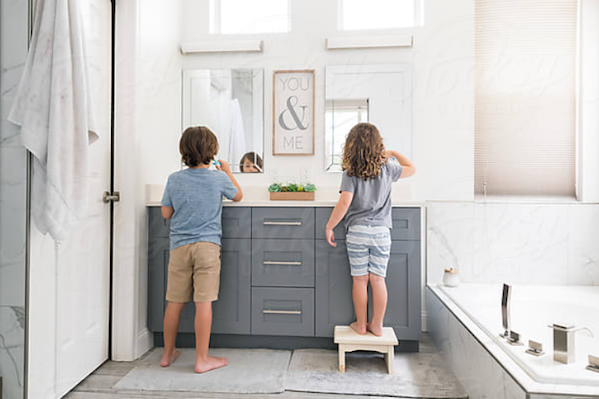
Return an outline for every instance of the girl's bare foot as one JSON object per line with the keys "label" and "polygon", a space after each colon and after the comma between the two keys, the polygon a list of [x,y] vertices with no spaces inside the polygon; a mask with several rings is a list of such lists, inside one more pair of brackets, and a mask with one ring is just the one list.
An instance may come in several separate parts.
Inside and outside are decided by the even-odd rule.
{"label": "girl's bare foot", "polygon": [[196,360],[195,371],[197,373],[204,373],[216,369],[227,366],[228,364],[227,359],[217,357],[209,356],[204,360]]}
{"label": "girl's bare foot", "polygon": [[379,325],[375,326],[372,322],[368,322],[370,323],[367,323],[367,330],[374,334],[376,336],[382,336],[383,334],[383,332],[382,325]]}
{"label": "girl's bare foot", "polygon": [[163,353],[160,363],[161,367],[167,367],[171,365],[176,359],[180,354],[180,351],[176,350],[173,351],[175,352],[170,353],[170,354],[165,351]]}
{"label": "girl's bare foot", "polygon": [[365,335],[367,331],[367,330],[366,326],[362,326],[358,325],[357,321],[354,322],[350,324],[350,326],[354,331],[361,335]]}

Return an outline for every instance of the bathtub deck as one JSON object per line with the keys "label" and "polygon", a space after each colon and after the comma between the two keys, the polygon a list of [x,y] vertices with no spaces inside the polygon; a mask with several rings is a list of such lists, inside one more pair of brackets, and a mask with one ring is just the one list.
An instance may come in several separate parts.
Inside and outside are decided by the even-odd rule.
{"label": "bathtub deck", "polygon": [[[501,331],[501,316],[500,309],[501,291],[499,285],[495,291],[487,287],[480,292],[476,291],[480,286],[464,284],[456,289],[464,288],[461,293],[451,292],[451,296],[443,289],[434,285],[428,285],[426,290],[429,334],[450,363],[454,372],[471,397],[481,397],[490,391],[494,393],[486,398],[510,399],[599,398],[599,378],[589,371],[585,370],[583,365],[574,365],[579,378],[585,378],[586,384],[572,384],[566,380],[561,383],[537,381],[523,369],[511,351],[525,351],[525,347],[510,347],[489,331]],[[552,362],[552,353],[551,342],[545,342],[546,346],[546,355],[541,359],[517,353],[539,366],[540,362],[551,363],[549,372],[564,371],[564,367],[569,367],[568,371],[572,372],[572,367]],[[474,320],[470,313],[497,318],[496,324],[481,326],[480,320]],[[479,309],[472,309],[486,302],[490,302],[490,307]],[[460,299],[469,298],[470,303],[456,303],[455,298]],[[534,289],[526,290],[535,295]]]}

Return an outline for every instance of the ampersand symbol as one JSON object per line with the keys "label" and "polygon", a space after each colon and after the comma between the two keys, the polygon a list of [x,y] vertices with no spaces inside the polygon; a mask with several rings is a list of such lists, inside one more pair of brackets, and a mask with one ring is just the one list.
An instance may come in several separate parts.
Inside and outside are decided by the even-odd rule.
{"label": "ampersand symbol", "polygon": [[[303,126],[302,122],[305,116],[307,106],[299,106],[302,110],[302,115],[301,120],[296,111],[295,107],[298,103],[298,100],[296,96],[291,96],[286,100],[287,108],[280,113],[279,118],[279,123],[282,128],[286,130],[295,130],[293,129],[306,130],[308,127],[308,125]],[[295,123],[296,127],[289,127],[285,121],[284,117],[286,112],[290,113]]]}

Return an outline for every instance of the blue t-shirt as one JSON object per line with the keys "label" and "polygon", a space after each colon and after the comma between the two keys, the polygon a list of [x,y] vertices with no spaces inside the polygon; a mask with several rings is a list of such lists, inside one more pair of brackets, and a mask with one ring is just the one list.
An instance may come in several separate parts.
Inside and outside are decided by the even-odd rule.
{"label": "blue t-shirt", "polygon": [[180,246],[202,241],[221,245],[222,225],[221,221],[222,207],[222,196],[231,199],[236,195],[238,190],[233,184],[225,172],[210,170],[206,168],[193,169],[189,168],[174,173],[169,176],[162,200],[162,205],[175,208],[170,223],[170,251]]}

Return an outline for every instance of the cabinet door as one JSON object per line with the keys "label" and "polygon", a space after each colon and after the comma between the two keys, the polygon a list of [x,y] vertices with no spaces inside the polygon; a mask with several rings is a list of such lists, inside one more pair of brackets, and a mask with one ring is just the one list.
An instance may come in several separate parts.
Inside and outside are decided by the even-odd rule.
{"label": "cabinet door", "polygon": [[213,314],[212,333],[245,334],[250,334],[251,294],[250,288],[251,276],[251,239],[223,239],[219,298],[213,305]]}
{"label": "cabinet door", "polygon": [[166,272],[169,259],[169,238],[150,237],[148,243],[148,306],[147,311],[148,329],[154,332],[163,331],[163,319],[165,307],[166,281]]}
{"label": "cabinet door", "polygon": [[[420,258],[420,241],[392,241],[391,255],[387,271],[386,283],[388,291],[388,302],[383,325],[393,327],[399,340],[419,340],[421,332],[421,294],[420,283],[421,279]],[[371,296],[369,296],[369,318],[372,313]]]}
{"label": "cabinet door", "polygon": [[345,242],[337,240],[337,247],[331,247],[326,241],[316,240],[316,268],[315,289],[316,311],[316,326],[315,330],[316,336],[329,337],[333,336],[335,325],[348,325],[355,320],[352,298],[352,280]]}
{"label": "cabinet door", "polygon": [[[326,240],[325,229],[332,212],[334,208],[330,207],[316,207],[315,231],[315,235],[316,239]],[[345,217],[338,224],[333,231],[336,240],[345,240]]]}
{"label": "cabinet door", "polygon": [[393,228],[391,232],[392,240],[421,240],[421,212],[420,208],[393,208],[392,213],[392,218]]}
{"label": "cabinet door", "polygon": [[[221,256],[221,270],[219,294],[219,299],[213,303],[213,313],[212,332],[227,334],[250,334],[250,306],[251,294],[250,290],[251,272],[251,241],[247,239],[222,239]],[[194,333],[195,304],[191,302],[185,305],[182,312],[178,332]]]}

